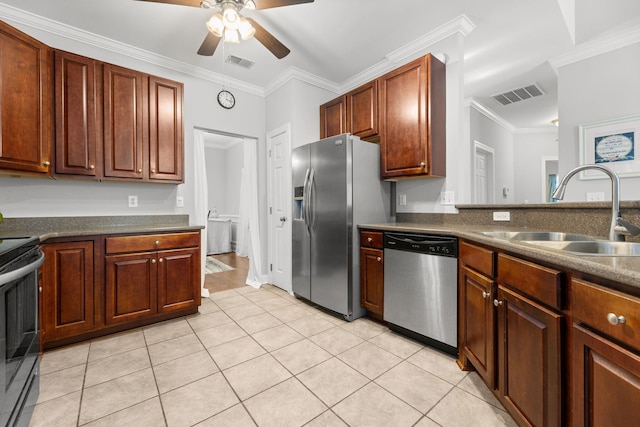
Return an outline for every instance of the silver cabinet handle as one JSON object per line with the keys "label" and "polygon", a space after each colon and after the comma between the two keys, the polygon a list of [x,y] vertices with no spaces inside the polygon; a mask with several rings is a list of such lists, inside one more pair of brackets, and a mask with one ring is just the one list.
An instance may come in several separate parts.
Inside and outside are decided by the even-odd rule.
{"label": "silver cabinet handle", "polygon": [[154,264],[156,263],[156,260],[155,259],[151,259],[151,263]]}
{"label": "silver cabinet handle", "polygon": [[623,316],[617,316],[616,314],[612,313],[608,313],[607,315],[607,319],[610,324],[613,325],[623,324],[626,323],[626,318]]}
{"label": "silver cabinet handle", "polygon": [[490,294],[485,291],[482,291],[482,295],[483,299],[486,299],[489,295]]}
{"label": "silver cabinet handle", "polygon": [[368,240],[367,241],[370,243],[374,240],[370,237],[366,239]]}
{"label": "silver cabinet handle", "polygon": [[155,243],[156,246],[160,244],[160,241],[158,240],[156,240]]}
{"label": "silver cabinet handle", "polygon": [[379,262],[383,259],[381,257],[377,257],[377,261]]}
{"label": "silver cabinet handle", "polygon": [[425,165],[425,162],[421,162],[419,166],[424,167],[425,167],[426,163]]}
{"label": "silver cabinet handle", "polygon": [[494,299],[493,304],[494,302],[494,306],[499,307],[497,306],[501,306],[503,305],[503,301],[500,301],[496,299]]}
{"label": "silver cabinet handle", "polygon": [[94,170],[95,169],[95,165],[90,165],[89,168],[90,170]]}
{"label": "silver cabinet handle", "polygon": [[50,161],[44,161],[44,166],[49,166],[51,165]]}
{"label": "silver cabinet handle", "polygon": [[142,169],[138,169],[137,172],[138,173],[142,173]]}
{"label": "silver cabinet handle", "polygon": [[158,262],[161,263],[163,262],[163,258],[160,258]]}

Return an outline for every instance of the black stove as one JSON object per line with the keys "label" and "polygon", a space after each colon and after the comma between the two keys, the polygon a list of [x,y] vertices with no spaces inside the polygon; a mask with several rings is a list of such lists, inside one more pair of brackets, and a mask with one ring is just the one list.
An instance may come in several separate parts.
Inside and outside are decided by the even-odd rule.
{"label": "black stove", "polygon": [[23,238],[10,238],[0,239],[0,272],[6,264],[12,263],[23,254],[28,251],[39,245],[39,237],[25,237]]}

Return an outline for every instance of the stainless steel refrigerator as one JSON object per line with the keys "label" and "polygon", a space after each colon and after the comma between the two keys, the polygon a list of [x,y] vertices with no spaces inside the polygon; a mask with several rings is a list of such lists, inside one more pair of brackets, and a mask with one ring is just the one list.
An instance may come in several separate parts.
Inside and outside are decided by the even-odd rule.
{"label": "stainless steel refrigerator", "polygon": [[382,223],[388,221],[390,212],[389,183],[379,180],[380,154],[379,145],[363,141],[349,134],[343,134],[296,148],[292,154],[293,214],[292,235],[292,285],[294,294],[340,315],[351,321],[367,313],[360,305],[359,235],[357,225],[365,223]]}

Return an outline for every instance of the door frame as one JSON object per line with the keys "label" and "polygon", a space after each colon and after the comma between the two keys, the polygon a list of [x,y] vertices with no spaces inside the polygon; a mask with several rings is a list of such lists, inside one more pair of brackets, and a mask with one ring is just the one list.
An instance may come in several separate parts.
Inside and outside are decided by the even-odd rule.
{"label": "door frame", "polygon": [[[290,293],[292,292],[292,243],[291,239],[292,233],[292,212],[293,206],[292,195],[291,144],[291,129],[290,122],[279,127],[267,132],[266,138],[267,146],[267,163],[268,221],[268,244],[269,246],[267,262],[269,267],[268,272],[269,283],[279,287]],[[280,221],[273,209],[278,191],[274,186],[273,177],[273,163],[272,158],[273,140],[285,134],[285,143],[284,151],[280,155],[285,159],[290,159],[284,164],[285,189],[279,189],[285,196],[284,208],[286,220],[283,226],[284,230],[282,232],[285,237],[281,243],[285,246],[281,248],[276,248],[276,224]],[[274,260],[279,250],[285,260],[282,274],[274,275],[273,268]]]}
{"label": "door frame", "polygon": [[477,196],[476,163],[477,154],[481,152],[487,155],[488,161],[487,174],[487,204],[491,204],[495,203],[495,149],[476,140],[474,140],[473,148],[472,169],[472,177],[473,199],[474,203],[478,203]]}

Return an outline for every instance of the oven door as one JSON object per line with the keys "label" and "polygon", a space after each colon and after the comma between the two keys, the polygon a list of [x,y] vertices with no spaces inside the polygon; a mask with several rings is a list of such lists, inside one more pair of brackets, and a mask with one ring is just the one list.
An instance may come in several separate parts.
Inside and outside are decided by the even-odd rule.
{"label": "oven door", "polygon": [[13,426],[27,425],[37,399],[38,389],[37,375],[38,365],[38,268],[44,263],[44,254],[36,248],[22,256],[22,260],[9,271],[3,271],[0,276],[0,352],[0,425]]}

